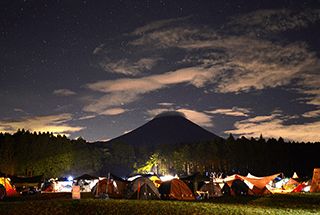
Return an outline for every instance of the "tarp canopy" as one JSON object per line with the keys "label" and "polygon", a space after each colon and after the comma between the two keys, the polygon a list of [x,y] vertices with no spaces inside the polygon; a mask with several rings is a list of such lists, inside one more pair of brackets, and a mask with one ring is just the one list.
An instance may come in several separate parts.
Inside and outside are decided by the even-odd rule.
{"label": "tarp canopy", "polygon": [[257,178],[245,177],[238,175],[236,176],[241,179],[249,182],[259,189],[264,189],[268,183],[269,183],[275,179],[279,174],[280,176],[280,173],[275,174],[270,176],[268,176]]}
{"label": "tarp canopy", "polygon": [[258,177],[251,175],[246,176],[242,176],[237,174],[224,178],[223,181],[230,187],[232,187],[233,182],[238,179],[244,181],[250,189],[251,192],[248,193],[254,195],[268,194],[271,193],[269,192],[266,186],[278,176],[281,174],[279,173],[278,173],[273,175],[262,177]]}

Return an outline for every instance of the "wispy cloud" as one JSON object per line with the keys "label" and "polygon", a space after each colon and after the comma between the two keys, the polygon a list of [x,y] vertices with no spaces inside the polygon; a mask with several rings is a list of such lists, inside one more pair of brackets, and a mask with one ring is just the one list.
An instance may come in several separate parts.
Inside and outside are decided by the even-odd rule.
{"label": "wispy cloud", "polygon": [[18,120],[10,120],[0,121],[0,132],[4,132],[13,133],[17,131],[19,129],[23,129],[31,131],[43,132],[47,132],[47,131],[51,132],[55,134],[63,134],[68,135],[74,132],[76,132],[84,129],[84,127],[75,126],[71,126],[69,122],[73,119],[71,114],[64,113],[66,114],[52,115],[43,116],[25,117]]}
{"label": "wispy cloud", "polygon": [[112,116],[117,115],[124,113],[128,111],[127,109],[119,108],[109,108],[111,109],[107,109],[100,113],[102,115]]}
{"label": "wispy cloud", "polygon": [[117,61],[113,62],[115,61],[110,62],[110,60],[107,61],[100,64],[103,68],[103,69],[112,73],[115,73],[134,76],[139,74],[145,71],[152,69],[157,63],[162,58],[142,58],[140,59],[135,61],[131,61],[128,59],[121,59]]}
{"label": "wispy cloud", "polygon": [[96,117],[96,115],[87,115],[85,116],[79,117],[78,120],[83,120],[92,119]]}
{"label": "wispy cloud", "polygon": [[13,110],[16,112],[24,112],[22,113],[26,112],[22,109],[20,108],[14,108]]}
{"label": "wispy cloud", "polygon": [[274,10],[268,9],[270,10],[260,10],[252,12],[248,14],[243,14],[232,18],[227,27],[234,32],[251,33],[274,33],[283,32],[289,30],[295,30],[307,27],[307,26],[320,20],[320,9],[298,10],[300,11],[285,9]]}
{"label": "wispy cloud", "polygon": [[229,133],[250,137],[258,137],[262,134],[265,137],[272,138],[270,137],[277,138],[282,137],[288,140],[311,142],[315,142],[320,140],[320,122],[318,121],[310,123],[298,124],[293,124],[287,125],[285,120],[291,117],[282,116],[281,114],[272,114],[265,116],[259,116],[236,122],[234,125],[236,129],[225,131],[226,134]]}
{"label": "wispy cloud", "polygon": [[207,113],[214,114],[218,114],[230,116],[248,116],[248,113],[250,113],[250,110],[246,108],[242,108],[234,107],[233,108],[229,109],[231,108],[223,109],[217,109],[209,111],[204,111]]}
{"label": "wispy cloud", "polygon": [[76,92],[73,91],[69,89],[56,89],[58,90],[54,90],[53,93],[54,95],[63,96],[69,96],[76,95]]}
{"label": "wispy cloud", "polygon": [[200,111],[190,109],[182,108],[174,109],[176,108],[160,108],[156,109],[148,110],[147,112],[150,117],[154,117],[159,114],[164,112],[171,111],[175,111],[183,113],[186,117],[188,119],[197,124],[201,126],[208,127],[213,127],[214,125],[212,120],[212,116]]}
{"label": "wispy cloud", "polygon": [[151,23],[149,23],[141,27],[136,28],[131,34],[136,35],[141,35],[151,31],[160,29],[161,28],[166,26],[170,26],[175,23],[179,23],[182,21],[186,20],[190,18],[190,16],[186,17],[184,17],[172,19],[168,19],[156,21]]}
{"label": "wispy cloud", "polygon": [[[320,105],[319,76],[320,62],[316,53],[304,42],[293,42],[270,39],[276,37],[279,32],[293,29],[297,30],[320,20],[319,10],[310,10],[301,11],[283,10],[266,10],[248,14],[244,14],[234,18],[220,28],[215,28],[208,26],[190,24],[189,18],[179,19],[162,20],[145,25],[125,35],[125,45],[127,52],[123,51],[122,58],[109,60],[109,63],[103,63],[112,71],[126,76],[139,75],[139,77],[131,78],[118,78],[111,80],[98,81],[87,85],[90,90],[105,93],[102,97],[97,99],[92,103],[84,107],[84,111],[99,113],[111,108],[116,108],[141,99],[145,94],[179,85],[184,86],[193,86],[199,88],[206,88],[211,87],[215,93],[243,93],[277,87],[287,87],[298,88],[303,95],[308,95],[305,104]],[[159,59],[171,62],[170,56],[166,54],[179,50],[172,63],[175,66],[159,67],[164,69],[158,74],[142,73],[140,71],[152,69],[160,61],[155,59]],[[235,116],[247,116],[248,112],[223,109],[209,114],[223,114]],[[97,47],[97,51],[102,52],[107,49],[107,45]],[[232,31],[232,27],[239,28],[238,35]],[[151,54],[156,50],[158,54],[156,58]],[[261,37],[258,32],[262,32],[268,36]]]}
{"label": "wispy cloud", "polygon": [[174,103],[166,102],[162,102],[157,104],[160,106],[168,106],[169,107],[174,105]]}
{"label": "wispy cloud", "polygon": [[307,118],[311,118],[320,117],[320,110],[313,110],[315,111],[310,111],[303,114],[302,116]]}
{"label": "wispy cloud", "polygon": [[106,109],[110,107],[119,106],[138,100],[142,94],[153,92],[153,91],[167,87],[171,85],[187,83],[187,84],[191,84],[196,87],[202,87],[209,77],[211,77],[214,75],[214,71],[208,69],[205,71],[201,71],[199,75],[199,70],[204,70],[204,68],[190,67],[162,74],[156,75],[152,75],[139,78],[128,78],[113,80],[102,81],[93,83],[87,85],[88,88],[92,90],[102,92],[107,94],[94,102],[84,107],[84,111],[100,113]]}

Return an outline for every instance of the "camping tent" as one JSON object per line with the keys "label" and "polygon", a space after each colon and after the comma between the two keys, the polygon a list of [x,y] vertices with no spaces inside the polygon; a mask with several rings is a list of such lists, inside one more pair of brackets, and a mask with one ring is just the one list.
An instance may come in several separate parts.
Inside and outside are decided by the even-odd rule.
{"label": "camping tent", "polygon": [[37,176],[29,177],[25,177],[21,176],[21,177],[16,176],[12,176],[11,178],[12,184],[14,184],[16,188],[19,192],[25,192],[26,190],[26,189],[30,191],[32,190],[34,192],[39,189],[41,184],[43,180],[43,175],[39,175]]}
{"label": "camping tent", "polygon": [[203,192],[208,193],[208,197],[211,198],[218,197],[222,196],[222,192],[220,186],[218,184],[211,182],[207,183],[206,183],[198,190],[201,192]]}
{"label": "camping tent", "polygon": [[145,177],[139,177],[134,180],[128,185],[127,194],[127,198],[132,199],[141,199],[145,200],[150,199],[160,199],[160,195],[158,190],[154,184],[149,178]]}
{"label": "camping tent", "polygon": [[92,188],[92,192],[97,196],[102,196],[106,194],[111,198],[124,198],[125,196],[126,191],[128,182],[121,178],[112,174],[111,173],[108,177],[98,181],[94,187]]}
{"label": "camping tent", "polygon": [[154,183],[154,185],[158,188],[161,184],[162,183],[160,178],[156,175],[153,175],[148,178]]}
{"label": "camping tent", "polygon": [[295,172],[294,172],[292,177],[291,178],[296,179],[300,178],[299,177],[297,173]]}
{"label": "camping tent", "polygon": [[248,185],[242,180],[240,179],[237,179],[233,180],[231,185],[231,189],[236,196],[244,196],[249,194],[250,187],[249,189]]}
{"label": "camping tent", "polygon": [[73,179],[75,183],[75,184],[80,186],[80,191],[83,192],[91,192],[92,189],[96,184],[99,180],[99,178],[95,176],[87,175],[89,174],[86,174],[82,175]]}
{"label": "camping tent", "polygon": [[[258,177],[250,175],[247,177],[235,174],[236,175],[229,176],[224,179],[224,182],[228,184],[228,186],[232,188],[233,182],[238,179],[242,181],[247,185],[249,189],[247,193],[247,194],[254,195],[270,194],[270,192],[267,188],[267,185],[276,178],[279,174],[280,173],[269,176],[262,177]],[[239,184],[240,184],[240,182],[236,182]],[[236,188],[238,185],[237,186],[234,185]]]}
{"label": "camping tent", "polygon": [[182,181],[179,179],[172,179],[171,181],[167,181],[162,183],[159,188],[159,190],[162,199],[166,199],[185,200],[194,200],[195,198],[192,192],[188,186]]}
{"label": "camping tent", "polygon": [[207,176],[205,176],[201,174],[198,172],[194,173],[194,174],[182,177],[180,177],[180,180],[187,184],[191,191],[193,191],[194,194],[203,186],[205,182],[203,181],[208,181],[211,179]]}
{"label": "camping tent", "polygon": [[0,185],[2,185],[4,189],[5,187],[5,193],[3,188],[2,191],[3,195],[4,193],[3,197],[6,196],[12,196],[17,195],[17,193],[15,189],[12,185],[10,181],[10,178],[4,177],[0,177]]}
{"label": "camping tent", "polygon": [[313,174],[312,182],[311,185],[310,192],[320,192],[320,168],[315,168]]}

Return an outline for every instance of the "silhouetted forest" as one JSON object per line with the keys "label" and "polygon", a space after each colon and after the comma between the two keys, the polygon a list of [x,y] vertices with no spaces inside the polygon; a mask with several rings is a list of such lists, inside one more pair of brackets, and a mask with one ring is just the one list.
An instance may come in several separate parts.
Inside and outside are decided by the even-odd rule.
{"label": "silhouetted forest", "polygon": [[64,136],[59,135],[55,136],[51,133],[30,133],[29,131],[19,130],[14,134],[0,133],[0,155],[1,159],[0,166],[0,172],[12,175],[24,175],[29,176],[42,174],[46,177],[58,177],[67,174],[80,174],[84,171],[94,173],[98,172],[101,168],[101,151],[89,144],[81,138],[75,140],[71,140]]}
{"label": "silhouetted forest", "polygon": [[282,172],[286,175],[290,176],[295,171],[302,176],[311,176],[315,167],[320,167],[320,143],[311,143],[285,142],[281,137],[278,139],[271,138],[266,140],[262,136],[258,139],[241,137],[236,139],[231,135],[226,140],[207,142],[201,142],[190,144],[185,144],[171,145],[165,144],[161,145],[156,148],[152,147],[148,148],[134,147],[128,144],[121,142],[115,143],[108,147],[110,154],[109,160],[104,165],[104,170],[123,174],[125,168],[127,168],[125,172],[131,171],[142,172],[147,172],[151,170],[160,174],[169,173],[173,174],[186,175],[198,172],[202,173],[219,172],[227,174],[232,174],[237,173],[245,175],[249,172],[254,175],[261,176]]}
{"label": "silhouetted forest", "polygon": [[13,175],[39,175],[44,174],[45,177],[56,177],[68,175],[79,175],[85,173],[100,175],[106,175],[108,171],[124,176],[134,172],[147,172],[151,170],[160,173],[170,173],[184,175],[196,172],[222,172],[226,174],[238,173],[243,174],[251,173],[259,176],[282,172],[289,176],[295,171],[302,176],[311,176],[314,167],[320,167],[320,143],[308,143],[286,142],[281,138],[265,140],[262,136],[258,139],[250,139],[244,138],[234,139],[232,135],[225,140],[173,145],[164,144],[157,147],[137,147],[121,142],[112,144],[104,143],[89,143],[81,138],[71,140],[62,135],[55,136],[51,133],[32,133],[28,131],[20,130],[14,134],[0,133],[0,172]]}

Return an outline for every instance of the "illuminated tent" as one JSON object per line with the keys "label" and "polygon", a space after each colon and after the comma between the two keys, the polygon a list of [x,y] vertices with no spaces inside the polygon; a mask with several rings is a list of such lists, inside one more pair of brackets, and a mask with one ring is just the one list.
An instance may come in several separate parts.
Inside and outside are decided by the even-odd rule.
{"label": "illuminated tent", "polygon": [[288,182],[283,186],[284,189],[292,191],[297,187],[300,183],[295,180],[291,178],[290,178]]}
{"label": "illuminated tent", "polygon": [[99,178],[95,176],[93,176],[86,174],[84,174],[80,176],[73,179],[74,182],[75,180],[75,184],[80,186],[80,191],[83,192],[91,192],[92,189],[96,184],[99,180]]}
{"label": "illuminated tent", "polygon": [[294,172],[293,176],[290,178],[297,179],[299,178],[296,172]]}
{"label": "illuminated tent", "polygon": [[155,199],[160,199],[160,194],[158,190],[154,184],[149,178],[145,177],[139,177],[134,180],[128,185],[127,194],[127,198],[132,199],[140,199],[144,200]]}
{"label": "illuminated tent", "polygon": [[149,178],[154,184],[158,189],[161,184],[162,183],[160,178],[156,175],[153,175],[150,177]]}
{"label": "illuminated tent", "polygon": [[257,195],[270,194],[271,192],[267,189],[267,185],[272,181],[278,176],[281,174],[279,173],[269,176],[252,178],[253,177],[247,177],[237,176],[241,179],[244,180],[249,187],[253,195]]}
{"label": "illuminated tent", "polygon": [[127,181],[131,182],[140,177],[145,177],[150,179],[154,184],[157,188],[159,187],[162,181],[161,180],[158,175],[153,173],[154,174],[138,174],[132,175],[127,178]]}
{"label": "illuminated tent", "polygon": [[105,178],[101,180],[100,179],[92,189],[92,193],[97,196],[102,196],[106,194],[111,198],[124,198],[126,193],[127,187],[128,182],[121,178],[112,174],[111,173],[109,179]]}
{"label": "illuminated tent", "polygon": [[310,192],[320,192],[320,168],[315,168],[313,174],[313,176],[311,184]]}
{"label": "illuminated tent", "polygon": [[36,188],[38,189],[43,181],[43,175],[39,175],[39,176],[28,177],[24,177],[12,176],[11,178],[12,184],[14,184],[17,190],[27,187],[28,188]]}
{"label": "illuminated tent", "polygon": [[227,183],[228,186],[232,188],[232,185],[234,181],[238,179],[242,181],[248,186],[249,190],[248,189],[248,194],[253,195],[257,195],[270,194],[270,192],[267,187],[268,184],[276,178],[279,174],[280,173],[269,176],[261,177],[257,177],[250,175],[246,177],[245,176],[237,175],[238,174],[230,176],[229,176],[224,179],[224,182]]}
{"label": "illuminated tent", "polygon": [[0,177],[0,185],[2,185],[2,190],[0,195],[0,199],[1,199],[6,196],[13,196],[17,195],[17,193],[15,189],[12,185],[9,178],[5,177]]}
{"label": "illuminated tent", "polygon": [[159,188],[159,190],[162,199],[166,199],[183,200],[195,200],[195,198],[192,192],[188,186],[182,181],[178,179],[172,179],[171,181],[167,181],[162,183]]}

